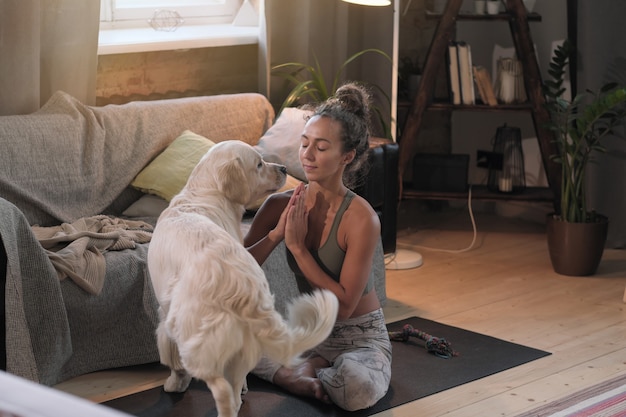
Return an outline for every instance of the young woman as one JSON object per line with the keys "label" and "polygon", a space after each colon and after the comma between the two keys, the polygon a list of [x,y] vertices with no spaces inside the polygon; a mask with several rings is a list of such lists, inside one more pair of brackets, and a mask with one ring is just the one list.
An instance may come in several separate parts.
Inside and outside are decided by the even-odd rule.
{"label": "young woman", "polygon": [[284,240],[287,250],[286,257],[301,291],[309,291],[313,288],[325,288],[333,291],[339,301],[339,311],[335,327],[329,338],[310,353],[306,362],[296,369],[287,369],[264,358],[255,370],[255,374],[278,385],[295,394],[310,396],[351,411],[370,407],[386,394],[391,376],[391,347],[382,310],[373,283],[371,270],[374,251],[380,237],[380,223],[377,215],[368,202],[350,190],[346,179],[357,170],[368,147],[369,96],[363,87],[356,84],[346,84],[338,89],[335,95],[317,107],[305,126],[301,138],[299,157],[308,181],[308,185],[300,184],[293,192],[279,193],[268,198],[256,215],[243,243],[261,265],[280,241]]}

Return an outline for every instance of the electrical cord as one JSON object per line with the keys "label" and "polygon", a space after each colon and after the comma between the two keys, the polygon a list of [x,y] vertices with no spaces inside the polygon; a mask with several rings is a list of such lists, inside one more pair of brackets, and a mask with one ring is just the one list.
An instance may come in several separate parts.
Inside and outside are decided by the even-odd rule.
{"label": "electrical cord", "polygon": [[472,208],[472,186],[470,183],[468,193],[468,209],[473,231],[473,238],[469,246],[462,249],[454,250],[435,248],[424,246],[417,245],[416,248],[420,248],[435,251],[449,253],[461,253],[469,251],[473,248],[477,239],[477,228]]}
{"label": "electrical cord", "polygon": [[[470,183],[468,193],[468,209],[473,231],[473,237],[471,242],[469,246],[465,248],[456,250],[443,249],[417,245],[413,247],[419,248],[428,250],[449,253],[461,253],[466,252],[472,250],[476,242],[477,238],[477,228],[475,219],[472,207],[472,186]],[[392,253],[385,255],[385,265],[389,264],[395,260],[396,254]]]}

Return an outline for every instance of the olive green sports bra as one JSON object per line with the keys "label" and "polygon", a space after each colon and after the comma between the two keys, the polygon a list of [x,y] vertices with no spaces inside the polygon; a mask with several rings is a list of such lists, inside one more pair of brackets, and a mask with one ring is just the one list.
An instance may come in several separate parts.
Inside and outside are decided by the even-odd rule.
{"label": "olive green sports bra", "polygon": [[[354,191],[348,190],[336,214],[327,239],[321,247],[317,250],[310,250],[311,254],[323,271],[331,277],[339,283],[341,271],[345,257],[345,251],[341,249],[337,241],[337,233],[342,217],[355,195]],[[311,292],[312,288],[300,270],[291,252],[287,249],[286,251],[287,259],[290,269],[294,272],[300,292]],[[373,274],[371,271],[364,293],[365,294],[370,292],[373,287]]]}

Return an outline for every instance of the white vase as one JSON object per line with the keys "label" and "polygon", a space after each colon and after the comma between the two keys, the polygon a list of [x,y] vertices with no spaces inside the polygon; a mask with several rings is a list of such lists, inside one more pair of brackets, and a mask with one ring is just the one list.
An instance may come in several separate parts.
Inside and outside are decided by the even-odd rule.
{"label": "white vase", "polygon": [[474,0],[474,10],[476,14],[484,14],[486,10],[486,0]]}
{"label": "white vase", "polygon": [[500,10],[500,2],[499,0],[495,1],[491,0],[492,1],[487,1],[486,5],[487,11],[488,14],[493,15],[498,14]]}

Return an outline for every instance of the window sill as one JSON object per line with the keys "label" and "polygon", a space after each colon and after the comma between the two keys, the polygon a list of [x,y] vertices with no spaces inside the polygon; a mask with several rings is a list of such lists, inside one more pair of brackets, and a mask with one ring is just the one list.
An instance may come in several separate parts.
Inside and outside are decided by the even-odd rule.
{"label": "window sill", "polygon": [[255,26],[236,26],[229,24],[222,25],[196,25],[182,26],[173,32],[157,31],[151,28],[121,29],[109,29],[100,31],[99,38],[98,55],[102,55],[184,49],[257,44],[259,37],[259,28]]}

